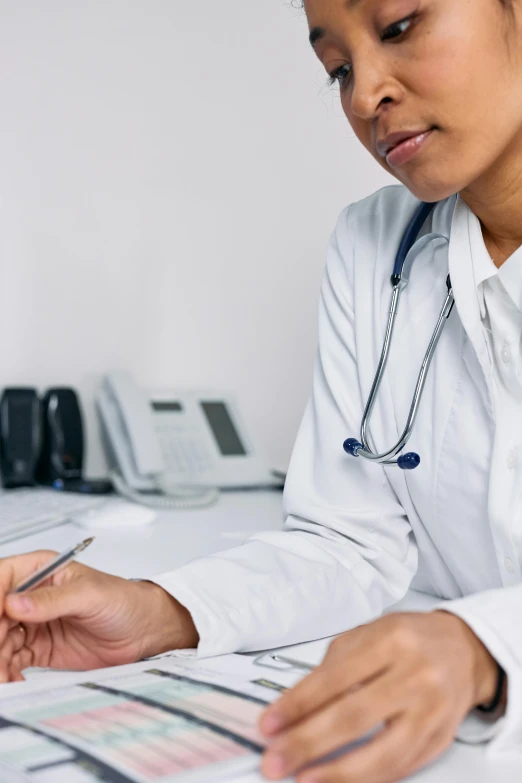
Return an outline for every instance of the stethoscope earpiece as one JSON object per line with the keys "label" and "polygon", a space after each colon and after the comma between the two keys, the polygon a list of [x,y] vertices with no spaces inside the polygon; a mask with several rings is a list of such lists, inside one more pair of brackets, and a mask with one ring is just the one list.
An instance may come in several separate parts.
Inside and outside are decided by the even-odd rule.
{"label": "stethoscope earpiece", "polygon": [[420,457],[417,453],[411,452],[404,455],[399,456],[397,460],[397,465],[400,469],[405,470],[414,470],[419,466],[421,461]]}
{"label": "stethoscope earpiece", "polygon": [[[420,464],[421,460],[419,454],[412,452],[407,453],[407,454],[399,456],[396,463],[399,468],[403,470],[415,470]],[[359,452],[365,450],[362,444],[354,438],[349,438],[343,444],[343,448],[346,453],[357,458],[359,456]]]}
{"label": "stethoscope earpiece", "polygon": [[358,456],[358,451],[363,449],[362,444],[354,438],[346,439],[343,444],[343,448],[346,453],[352,456]]}

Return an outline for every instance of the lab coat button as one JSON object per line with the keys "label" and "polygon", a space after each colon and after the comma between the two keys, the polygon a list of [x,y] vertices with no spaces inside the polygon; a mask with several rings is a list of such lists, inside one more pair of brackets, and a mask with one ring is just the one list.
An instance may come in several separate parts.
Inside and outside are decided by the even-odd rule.
{"label": "lab coat button", "polygon": [[509,347],[506,343],[502,348],[501,353],[501,357],[503,362],[508,364],[511,360],[511,352]]}
{"label": "lab coat button", "polygon": [[504,561],[504,565],[506,570],[509,574],[514,572],[514,568],[512,560],[510,558],[506,558]]}
{"label": "lab coat button", "polygon": [[507,459],[507,467],[510,469],[514,469],[517,465],[518,460],[517,457],[517,452],[514,448],[509,451]]}

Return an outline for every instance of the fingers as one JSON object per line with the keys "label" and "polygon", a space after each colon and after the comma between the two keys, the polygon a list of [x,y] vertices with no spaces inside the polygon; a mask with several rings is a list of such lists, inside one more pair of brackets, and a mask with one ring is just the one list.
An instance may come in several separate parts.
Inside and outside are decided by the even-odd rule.
{"label": "fingers", "polygon": [[89,603],[85,594],[87,590],[79,590],[75,582],[61,586],[43,587],[24,594],[11,594],[6,597],[5,604],[5,611],[9,618],[22,622],[37,623],[45,623],[63,617],[81,615]]}
{"label": "fingers", "polygon": [[10,621],[4,616],[0,616],[0,648],[3,643],[9,631],[12,621]]}
{"label": "fingers", "polygon": [[407,775],[409,775],[424,767],[428,766],[435,761],[451,746],[455,739],[456,730],[450,731],[446,725],[431,734],[425,744],[421,746],[420,751],[412,758],[410,770]]}
{"label": "fingers", "polygon": [[12,667],[23,671],[23,670],[36,665],[41,666],[48,662],[48,656],[47,659],[42,656],[42,660],[36,660],[36,657],[32,647],[24,646],[19,652],[14,655],[11,663]]}
{"label": "fingers", "polygon": [[21,682],[25,680],[20,670],[12,667],[0,660],[0,685],[12,682]]}
{"label": "fingers", "polygon": [[21,624],[16,624],[8,633],[3,643],[0,648],[0,682],[6,682],[12,679],[18,671],[18,667],[13,667],[13,663],[15,656],[21,652],[25,644],[27,633],[25,627]]}
{"label": "fingers", "polygon": [[383,672],[387,666],[388,661],[375,650],[371,654],[367,650],[372,649],[370,635],[373,629],[368,625],[344,634],[333,641],[323,664],[300,682],[264,711],[260,721],[260,729],[263,734],[271,736],[300,720],[304,716],[319,709],[329,702]]}
{"label": "fingers", "polygon": [[0,617],[0,650],[4,643],[10,631],[15,628],[19,625],[19,621],[6,617],[8,616]]}
{"label": "fingers", "polygon": [[404,707],[404,692],[396,678],[388,674],[355,692],[345,694],[322,709],[281,734],[271,744],[262,761],[262,772],[269,778],[283,777],[294,773],[308,764],[322,758],[341,748],[360,740],[385,722],[393,719]]}
{"label": "fingers", "polygon": [[25,679],[20,670],[16,668],[11,667],[9,676],[11,682],[23,682],[26,680]]}
{"label": "fingers", "polygon": [[0,559],[0,596],[4,596],[12,590],[26,578],[39,569],[53,558],[58,553],[51,551],[42,550],[26,554],[8,558]]}
{"label": "fingers", "polygon": [[303,772],[297,778],[297,783],[367,783],[389,783],[403,779],[438,755],[449,745],[451,738],[443,744],[437,736],[437,743],[433,744],[434,740],[427,724],[422,715],[411,715],[402,715],[393,721],[369,743],[363,747],[352,751],[338,759],[326,764],[318,765]]}
{"label": "fingers", "polygon": [[[261,769],[267,778],[280,779],[301,771],[296,783],[390,783],[401,779],[431,761],[451,743],[454,732],[469,707],[470,655],[469,640],[454,636],[438,618],[410,614],[384,618],[340,637],[332,644],[323,665],[265,711],[260,724],[263,733],[272,735]],[[380,732],[363,747],[354,748],[354,740],[360,739],[374,729]]]}
{"label": "fingers", "polygon": [[24,626],[20,623],[18,623],[10,630],[0,650],[0,656],[9,662],[13,657],[17,653],[24,647],[27,635],[27,632]]}
{"label": "fingers", "polygon": [[[0,617],[3,616],[5,609],[5,600],[8,595],[12,591],[29,576],[34,573],[53,558],[56,553],[43,550],[24,555],[0,559]],[[0,630],[0,645],[5,634],[5,628]]]}

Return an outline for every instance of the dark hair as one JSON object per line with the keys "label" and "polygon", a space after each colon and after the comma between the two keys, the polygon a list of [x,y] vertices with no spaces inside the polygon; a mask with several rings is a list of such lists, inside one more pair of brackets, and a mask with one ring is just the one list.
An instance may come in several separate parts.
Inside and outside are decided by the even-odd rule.
{"label": "dark hair", "polygon": [[[500,4],[509,11],[513,12],[513,0],[499,0]],[[290,0],[292,6],[299,8],[302,8],[304,4],[303,0]]]}

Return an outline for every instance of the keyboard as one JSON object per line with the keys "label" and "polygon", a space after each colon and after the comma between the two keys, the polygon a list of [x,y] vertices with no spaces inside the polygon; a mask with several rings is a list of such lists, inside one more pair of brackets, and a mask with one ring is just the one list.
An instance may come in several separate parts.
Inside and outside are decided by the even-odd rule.
{"label": "keyboard", "polygon": [[29,488],[0,491],[0,544],[38,532],[65,523],[71,514],[93,508],[106,502],[98,496],[88,496],[72,493],[62,493],[51,489]]}

